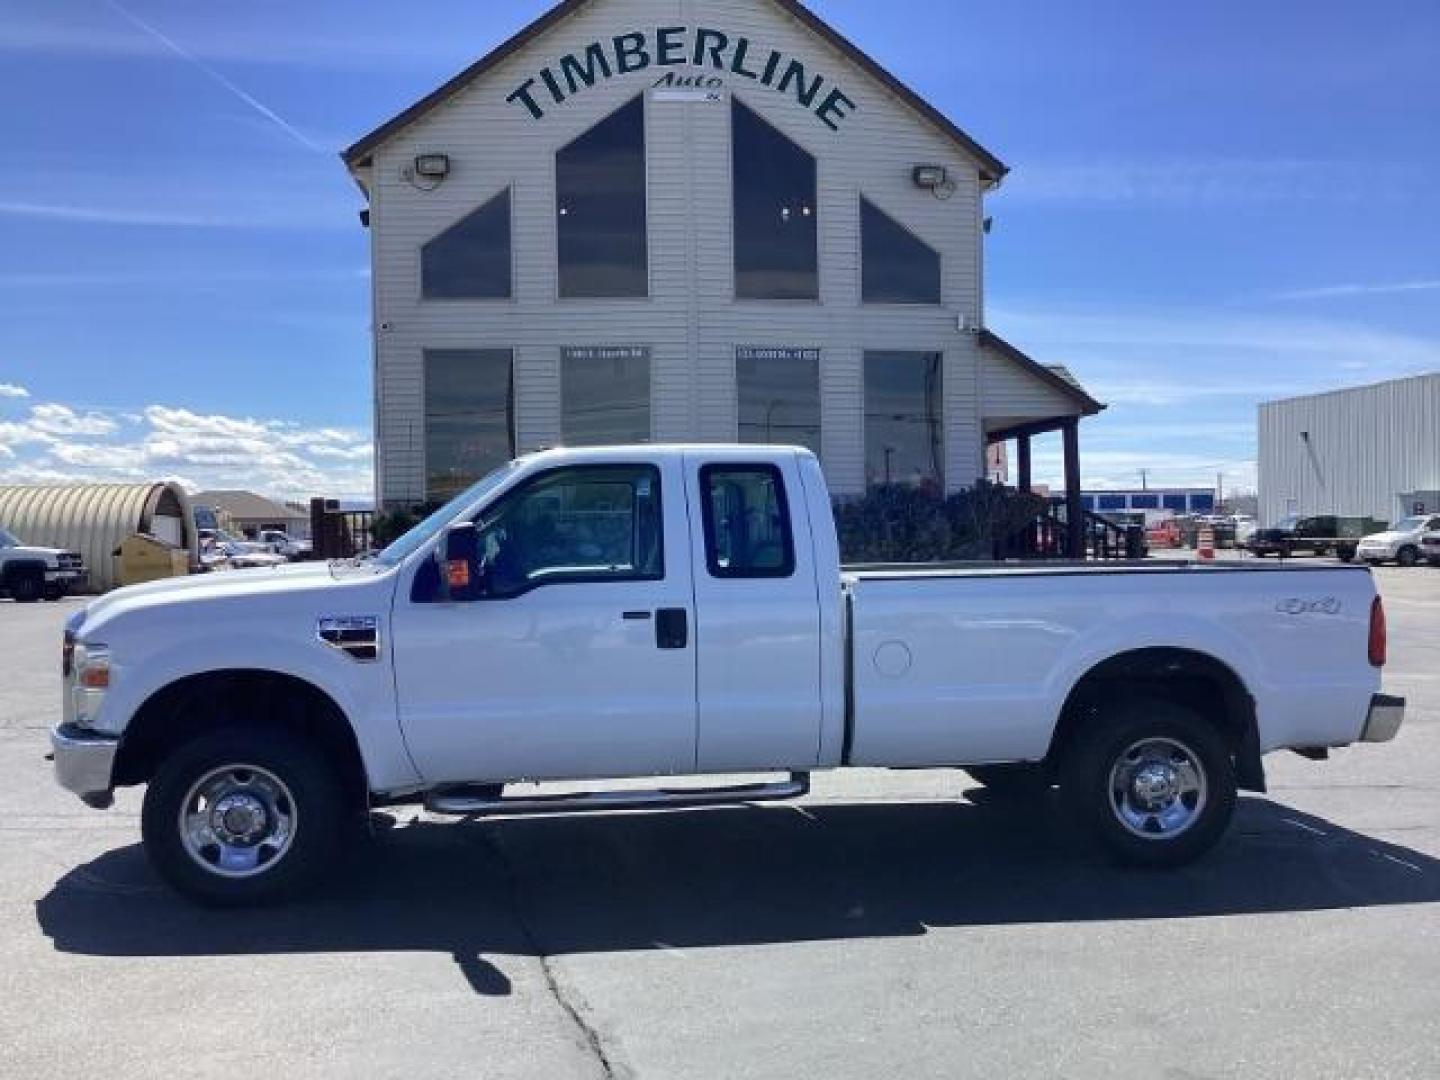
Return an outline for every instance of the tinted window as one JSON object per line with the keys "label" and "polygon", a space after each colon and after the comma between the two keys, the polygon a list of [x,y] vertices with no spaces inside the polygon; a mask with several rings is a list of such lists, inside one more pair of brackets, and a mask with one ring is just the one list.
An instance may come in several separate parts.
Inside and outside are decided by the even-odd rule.
{"label": "tinted window", "polygon": [[479,523],[482,594],[494,598],[515,596],[539,585],[565,581],[659,580],[664,574],[659,473],[653,466],[589,466],[557,470],[541,475],[488,510]]}
{"label": "tinted window", "polygon": [[821,419],[818,354],[801,356],[783,355],[767,357],[763,349],[753,353],[736,355],[739,413],[739,437],[741,442],[805,446],[819,456],[821,443]]}
{"label": "tinted window", "polygon": [[1182,493],[1177,494],[1176,493],[1162,495],[1162,500],[1165,509],[1183,513],[1187,511],[1186,496]]}
{"label": "tinted window", "polygon": [[865,430],[866,476],[868,484],[901,483],[940,488],[943,477],[941,354],[914,352],[866,352],[865,357]]}
{"label": "tinted window", "polygon": [[559,151],[556,164],[559,276],[559,294],[565,298],[642,297],[648,295],[645,144],[643,97],[638,97]]}
{"label": "tinted window", "polygon": [[1193,493],[1190,498],[1191,509],[1196,512],[1205,513],[1213,512],[1215,501],[1213,494],[1209,493]]}
{"label": "tinted window", "polygon": [[732,104],[732,165],[733,177],[735,285],[737,297],[751,299],[818,299],[816,159],[736,100]]}
{"label": "tinted window", "polygon": [[1142,510],[1147,509],[1159,509],[1159,499],[1157,495],[1153,494],[1137,494],[1132,496],[1130,501],[1132,509]]}
{"label": "tinted window", "polygon": [[428,500],[446,500],[514,457],[512,393],[512,355],[509,350],[480,349],[476,350],[427,350],[424,355],[426,494]]}
{"label": "tinted window", "polygon": [[614,357],[599,357],[562,355],[562,434],[564,443],[569,446],[629,444],[649,441],[650,435],[650,365],[648,356],[630,354]]}
{"label": "tinted window", "polygon": [[782,477],[777,468],[766,464],[703,467],[700,477],[708,570],[711,576],[725,578],[789,577],[794,571],[794,548]]}
{"label": "tinted window", "polygon": [[1101,495],[1099,498],[1099,509],[1103,511],[1118,510],[1124,510],[1126,507],[1126,497],[1123,495]]}
{"label": "tinted window", "polygon": [[422,292],[426,298],[509,298],[511,294],[511,197],[508,189],[424,245],[422,249]]}
{"label": "tinted window", "polygon": [[862,298],[866,303],[897,303],[938,304],[941,300],[941,263],[940,254],[866,199],[861,198],[862,251]]}

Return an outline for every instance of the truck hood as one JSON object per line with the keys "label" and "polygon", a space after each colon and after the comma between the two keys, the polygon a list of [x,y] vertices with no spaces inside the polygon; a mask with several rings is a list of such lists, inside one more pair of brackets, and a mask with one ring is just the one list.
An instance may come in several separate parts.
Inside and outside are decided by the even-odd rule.
{"label": "truck hood", "polygon": [[180,603],[231,600],[247,597],[263,597],[323,588],[335,583],[338,574],[353,573],[368,577],[375,571],[367,567],[348,571],[337,571],[327,562],[309,562],[264,568],[222,571],[158,580],[117,589],[93,601],[86,608],[85,625],[90,626],[109,615]]}
{"label": "truck hood", "polygon": [[1414,533],[1391,531],[1385,531],[1365,536],[1360,542],[1364,544],[1385,545],[1393,545],[1404,541],[1417,539],[1420,534]]}
{"label": "truck hood", "polygon": [[64,549],[58,549],[23,545],[15,547],[7,547],[0,550],[6,559],[43,559],[49,562],[57,561],[62,554],[69,553]]}

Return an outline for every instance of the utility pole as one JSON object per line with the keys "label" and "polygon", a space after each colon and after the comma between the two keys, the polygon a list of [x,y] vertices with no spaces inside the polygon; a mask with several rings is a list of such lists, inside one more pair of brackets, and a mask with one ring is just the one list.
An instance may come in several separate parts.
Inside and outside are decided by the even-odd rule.
{"label": "utility pole", "polygon": [[1223,512],[1223,472],[1217,472],[1216,497],[1216,506],[1217,512]]}
{"label": "utility pole", "polygon": [[1148,469],[1143,468],[1139,470],[1142,483],[1142,491],[1148,491]]}

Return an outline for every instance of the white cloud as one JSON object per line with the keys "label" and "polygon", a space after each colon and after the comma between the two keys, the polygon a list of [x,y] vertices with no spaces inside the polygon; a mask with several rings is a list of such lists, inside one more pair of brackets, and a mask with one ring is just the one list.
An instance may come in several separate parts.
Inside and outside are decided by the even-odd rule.
{"label": "white cloud", "polygon": [[1148,203],[1176,206],[1318,202],[1347,204],[1420,194],[1425,190],[1426,179],[1422,171],[1405,167],[1326,160],[1177,159],[1158,160],[1087,162],[1041,162],[1016,169],[1000,190],[1006,199],[1018,202],[1135,204]]}
{"label": "white cloud", "polygon": [[0,383],[0,399],[15,399],[28,398],[30,395],[28,390],[16,384],[4,383]]}
{"label": "white cloud", "polygon": [[1294,300],[1298,301],[1340,298],[1367,295],[1383,295],[1440,290],[1440,279],[1381,284],[1346,284],[1276,293],[1272,298],[1278,300]]}
{"label": "white cloud", "polygon": [[92,412],[81,414],[66,406],[56,403],[33,405],[29,424],[34,430],[43,434],[59,436],[65,435],[100,436],[112,433],[118,426],[114,420],[100,413]]}
{"label": "white cloud", "polygon": [[369,499],[373,490],[370,435],[355,430],[331,427],[310,428],[285,420],[204,413],[181,407],[153,404],[138,413],[107,410],[79,410],[57,402],[35,405],[26,421],[0,424],[0,483],[33,483],[71,481],[133,481],[182,477],[191,488],[244,488],[283,498],[331,497]]}

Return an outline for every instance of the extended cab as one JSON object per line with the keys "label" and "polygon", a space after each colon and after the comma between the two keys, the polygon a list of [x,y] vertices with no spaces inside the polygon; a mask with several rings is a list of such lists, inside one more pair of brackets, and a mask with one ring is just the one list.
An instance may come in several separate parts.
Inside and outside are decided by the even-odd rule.
{"label": "extended cab", "polygon": [[[115,786],[148,784],[141,825],[148,854],[167,881],[195,898],[220,903],[258,902],[313,884],[371,806],[420,803],[440,815],[523,814],[755,801],[803,795],[814,771],[844,767],[965,768],[998,793],[1043,804],[1055,786],[1088,830],[1120,858],[1147,865],[1181,865],[1215,844],[1230,820],[1238,788],[1263,789],[1262,753],[1289,747],[1319,758],[1328,748],[1394,737],[1405,702],[1379,693],[1385,621],[1368,569],[1166,565],[841,568],[829,496],[815,456],[797,448],[643,447],[548,451],[516,460],[469,489],[376,557],[145,584],[111,593],[71,619],[64,638],[64,717],[52,734],[59,782],[94,806],[108,806]],[[785,773],[773,782],[615,788],[613,778],[724,776]],[[510,785],[542,780],[586,781],[589,791],[541,797]]]}
{"label": "extended cab", "polygon": [[0,595],[8,595],[18,602],[33,602],[41,599],[58,600],[85,584],[87,575],[82,556],[77,552],[26,545],[4,528],[0,528]]}

